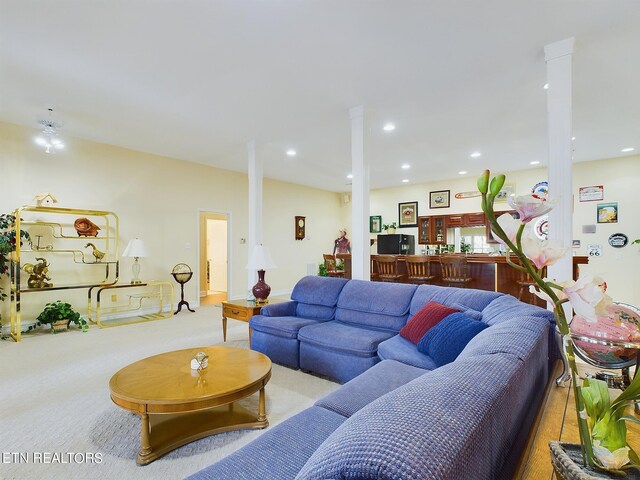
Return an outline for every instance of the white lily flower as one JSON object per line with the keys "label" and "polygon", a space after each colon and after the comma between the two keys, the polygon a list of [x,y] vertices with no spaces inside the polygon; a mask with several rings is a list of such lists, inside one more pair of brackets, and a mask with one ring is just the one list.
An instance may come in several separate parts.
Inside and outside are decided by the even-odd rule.
{"label": "white lily flower", "polygon": [[623,447],[618,449],[613,452],[610,451],[606,448],[601,446],[599,440],[595,440],[593,444],[593,453],[603,467],[612,470],[618,470],[630,462],[629,453],[629,447]]}

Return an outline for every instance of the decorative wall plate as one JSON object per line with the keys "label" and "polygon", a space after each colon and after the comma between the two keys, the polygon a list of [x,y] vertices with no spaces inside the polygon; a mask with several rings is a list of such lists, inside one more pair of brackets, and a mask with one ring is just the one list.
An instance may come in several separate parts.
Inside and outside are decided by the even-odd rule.
{"label": "decorative wall plate", "polygon": [[542,181],[535,184],[532,189],[532,194],[541,197],[546,197],[548,194],[548,181]]}
{"label": "decorative wall plate", "polygon": [[628,236],[622,233],[616,233],[611,235],[608,239],[608,241],[609,245],[615,248],[621,248],[627,245],[628,243]]}
{"label": "decorative wall plate", "polygon": [[534,231],[537,237],[542,240],[546,240],[548,237],[548,216],[546,215],[541,217],[535,222],[534,227]]}

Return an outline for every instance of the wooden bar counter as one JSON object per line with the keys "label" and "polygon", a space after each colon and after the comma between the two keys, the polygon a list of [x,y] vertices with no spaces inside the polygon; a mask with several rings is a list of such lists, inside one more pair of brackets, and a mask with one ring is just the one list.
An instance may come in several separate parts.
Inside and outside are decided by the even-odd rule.
{"label": "wooden bar counter", "polygon": [[[469,273],[473,279],[466,287],[500,292],[512,295],[517,298],[519,294],[519,287],[517,283],[520,277],[520,272],[508,265],[505,256],[494,256],[483,254],[466,254],[469,265]],[[431,272],[437,277],[429,284],[438,285],[447,285],[441,280],[440,262],[440,255],[426,255],[431,262]],[[588,263],[588,256],[573,256],[573,280],[578,279],[579,265]],[[337,255],[345,264],[345,278],[351,278],[351,256],[346,254]],[[406,264],[404,255],[397,255],[399,273],[406,274]],[[522,301],[533,302],[531,294],[523,295]],[[375,262],[372,262],[372,273],[376,273]],[[403,281],[407,281],[405,276]]]}

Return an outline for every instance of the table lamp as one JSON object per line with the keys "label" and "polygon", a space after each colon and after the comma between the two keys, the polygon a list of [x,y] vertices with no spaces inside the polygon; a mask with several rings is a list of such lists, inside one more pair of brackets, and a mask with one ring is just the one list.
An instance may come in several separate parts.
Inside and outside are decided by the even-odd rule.
{"label": "table lamp", "polygon": [[252,287],[252,292],[256,299],[256,303],[266,303],[268,297],[270,293],[271,289],[269,285],[265,283],[264,279],[265,275],[265,270],[276,268],[268,249],[261,244],[254,246],[250,259],[246,268],[252,270],[256,270],[258,274],[258,282]]}
{"label": "table lamp", "polygon": [[134,262],[132,268],[133,276],[130,284],[140,284],[142,283],[139,277],[140,270],[139,257],[149,257],[148,252],[142,240],[135,238],[130,240],[128,244],[123,253],[123,257],[134,257]]}

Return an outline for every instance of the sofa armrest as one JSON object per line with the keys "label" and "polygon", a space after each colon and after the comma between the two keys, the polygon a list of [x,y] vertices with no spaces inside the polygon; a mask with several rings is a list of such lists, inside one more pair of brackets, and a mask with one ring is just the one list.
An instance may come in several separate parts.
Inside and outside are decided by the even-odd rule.
{"label": "sofa armrest", "polygon": [[260,314],[264,316],[272,317],[289,316],[295,316],[297,302],[293,301],[287,301],[289,302],[280,303],[268,304],[262,307]]}

